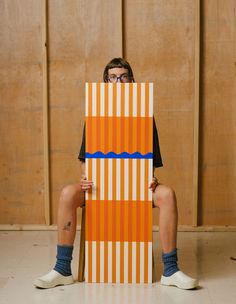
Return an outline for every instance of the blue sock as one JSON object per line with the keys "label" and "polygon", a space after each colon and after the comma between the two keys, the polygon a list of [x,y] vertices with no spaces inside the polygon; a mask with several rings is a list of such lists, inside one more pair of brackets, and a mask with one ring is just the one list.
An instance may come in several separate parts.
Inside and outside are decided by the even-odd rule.
{"label": "blue sock", "polygon": [[162,256],[162,260],[164,264],[164,271],[163,275],[167,277],[171,276],[172,275],[179,270],[177,263],[177,250],[176,248],[171,251],[172,252],[167,253],[163,253]]}
{"label": "blue sock", "polygon": [[69,276],[72,275],[71,268],[71,262],[72,258],[73,246],[61,245],[57,245],[57,260],[54,270],[65,276]]}

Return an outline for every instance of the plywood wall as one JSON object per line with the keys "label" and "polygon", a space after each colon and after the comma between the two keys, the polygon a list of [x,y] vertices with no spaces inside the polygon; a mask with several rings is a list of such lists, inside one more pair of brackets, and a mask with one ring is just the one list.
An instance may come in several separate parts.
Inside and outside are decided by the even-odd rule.
{"label": "plywood wall", "polygon": [[[236,225],[236,196],[235,189],[236,177],[235,152],[236,110],[235,67],[236,41],[235,0],[213,0],[204,2],[201,6],[201,21],[199,25],[196,21],[198,14],[198,0],[165,1],[157,0],[98,1],[92,0],[49,0],[47,4],[48,39],[47,44],[48,62],[49,146],[50,206],[50,215],[51,223],[56,223],[58,198],[64,185],[79,181],[81,172],[77,155],[80,147],[84,117],[84,82],[89,81],[102,81],[103,68],[110,59],[117,56],[124,56],[132,65],[136,81],[153,81],[155,86],[155,115],[158,127],[164,167],[156,171],[161,181],[175,189],[177,195],[179,208],[179,223],[183,225],[192,225],[194,221],[196,203],[194,199],[196,178],[193,173],[196,169],[196,125],[194,120],[196,116],[197,92],[200,96],[200,104],[199,171],[198,223],[206,225]],[[1,101],[0,123],[1,141],[1,179],[0,224],[45,224],[44,195],[45,188],[43,158],[46,152],[43,143],[42,55],[43,1],[25,0],[2,0],[0,4],[0,17],[1,43],[0,47]],[[201,49],[197,45],[199,29],[201,33]],[[158,211],[154,211],[154,224],[158,223]],[[199,76],[200,89],[196,85]],[[195,60],[200,55],[200,62]]]}

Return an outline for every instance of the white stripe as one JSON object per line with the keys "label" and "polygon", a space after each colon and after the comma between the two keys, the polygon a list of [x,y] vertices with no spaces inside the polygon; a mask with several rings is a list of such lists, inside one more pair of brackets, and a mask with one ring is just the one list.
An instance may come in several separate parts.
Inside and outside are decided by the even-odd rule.
{"label": "white stripe", "polygon": [[88,282],[88,241],[85,241],[85,281]]}
{"label": "white stripe", "polygon": [[137,117],[137,83],[133,83],[133,102],[132,100],[133,104],[133,113],[131,114],[133,117]]}
{"label": "white stripe", "polygon": [[129,83],[125,83],[125,102],[124,106],[125,106],[124,116],[127,117],[129,116]]}
{"label": "white stripe", "polygon": [[108,200],[112,200],[112,170],[113,172],[112,163],[112,159],[109,158],[108,161]]}
{"label": "white stripe", "polygon": [[136,242],[132,242],[132,283],[136,283],[136,244],[137,246]]}
{"label": "white stripe", "polygon": [[133,164],[132,165],[132,172],[133,170],[132,175],[132,200],[134,200],[135,202],[137,194],[137,188],[136,190],[137,186],[137,159],[133,159],[131,160]]}
{"label": "white stripe", "polygon": [[145,173],[144,169],[145,161],[146,160],[142,159],[140,161],[140,200],[143,201],[144,199],[144,183]]}
{"label": "white stripe", "polygon": [[120,242],[116,242],[116,283],[120,283]]}
{"label": "white stripe", "polygon": [[152,117],[153,115],[153,83],[149,83],[149,117]]}
{"label": "white stripe", "polygon": [[116,174],[116,199],[119,200],[120,200],[120,168],[121,164],[120,166],[121,161],[120,159],[116,159],[116,169],[117,167]]}
{"label": "white stripe", "polygon": [[140,242],[140,283],[144,283],[144,242]]}
{"label": "white stripe", "polygon": [[[148,181],[149,179],[148,185],[152,182],[153,170],[153,160],[151,159],[146,160],[148,161],[149,170],[147,171],[149,171],[148,176]],[[148,200],[151,201],[152,201],[152,193],[151,189],[148,189]]]}
{"label": "white stripe", "polygon": [[112,83],[108,83],[108,116],[113,116],[113,85]]}
{"label": "white stripe", "polygon": [[94,184],[93,183],[92,192],[92,200],[96,200],[96,159],[94,159],[96,158],[92,159],[92,180]]}
{"label": "white stripe", "polygon": [[117,83],[117,102],[116,100],[117,108],[117,115],[115,116],[120,117],[121,113],[121,83]]}
{"label": "white stripe", "polygon": [[148,242],[148,283],[152,283],[152,242]]}
{"label": "white stripe", "polygon": [[86,83],[85,86],[85,98],[86,102],[85,109],[85,115],[87,118],[88,114],[88,83]]}
{"label": "white stripe", "polygon": [[102,157],[100,160],[100,199],[103,200],[104,200],[104,160]]}
{"label": "white stripe", "polygon": [[128,242],[124,242],[124,283],[128,283]]}
{"label": "white stripe", "polygon": [[106,84],[102,83],[100,85],[100,116],[104,116],[104,111],[105,113],[104,107],[105,109],[104,101],[105,103],[104,99],[105,101],[104,94],[104,85]]}
{"label": "white stripe", "polygon": [[141,83],[141,117],[145,117],[145,83]]}
{"label": "white stripe", "polygon": [[96,241],[92,241],[92,282],[96,282],[96,243],[97,245]]}
{"label": "white stripe", "polygon": [[128,200],[128,185],[129,181],[128,179],[129,175],[127,174],[129,174],[128,170],[129,172],[128,167],[129,169],[128,164],[129,159],[124,159],[124,200]]}
{"label": "white stripe", "polygon": [[101,241],[100,244],[100,282],[104,282],[104,241]]}
{"label": "white stripe", "polygon": [[92,83],[92,116],[96,116],[96,83]]}
{"label": "white stripe", "polygon": [[[88,159],[85,159],[85,175],[87,179],[88,177],[88,168],[90,164],[90,159],[86,158]],[[88,191],[85,191],[85,200],[88,200]]]}
{"label": "white stripe", "polygon": [[110,241],[108,241],[108,282],[112,282],[112,242]]}

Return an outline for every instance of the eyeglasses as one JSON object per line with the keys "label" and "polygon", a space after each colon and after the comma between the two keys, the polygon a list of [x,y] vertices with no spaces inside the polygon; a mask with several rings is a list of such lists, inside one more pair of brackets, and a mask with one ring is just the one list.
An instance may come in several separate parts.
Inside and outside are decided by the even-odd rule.
{"label": "eyeglasses", "polygon": [[112,74],[108,76],[108,81],[114,83],[118,82],[119,79],[121,83],[125,83],[129,82],[130,78],[128,74],[126,73],[121,74],[120,76],[118,76],[114,74]]}

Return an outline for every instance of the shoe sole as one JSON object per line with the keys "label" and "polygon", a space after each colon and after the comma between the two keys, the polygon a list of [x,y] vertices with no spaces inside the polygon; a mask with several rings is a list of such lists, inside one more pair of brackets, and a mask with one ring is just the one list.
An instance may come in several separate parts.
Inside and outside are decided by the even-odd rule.
{"label": "shoe sole", "polygon": [[192,280],[191,282],[185,283],[184,282],[178,283],[179,284],[173,282],[173,280],[167,277],[162,276],[161,281],[161,285],[170,286],[175,286],[181,289],[185,289],[185,290],[189,289],[193,289],[197,287],[198,285],[198,280]]}
{"label": "shoe sole", "polygon": [[56,280],[58,281],[51,283],[53,282],[46,282],[39,279],[36,279],[34,283],[35,287],[42,289],[46,289],[53,288],[57,286],[69,285],[74,283],[74,281],[72,277],[70,275],[67,279],[67,277],[63,278],[63,280]]}

